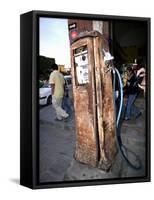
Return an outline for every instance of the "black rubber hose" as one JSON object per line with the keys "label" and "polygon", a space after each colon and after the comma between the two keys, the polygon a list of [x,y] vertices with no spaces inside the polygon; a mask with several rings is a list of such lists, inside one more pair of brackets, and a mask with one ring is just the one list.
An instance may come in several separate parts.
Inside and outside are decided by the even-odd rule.
{"label": "black rubber hose", "polygon": [[[122,111],[122,109],[119,110],[118,115],[118,119],[116,119],[116,106],[115,99],[116,101],[115,96],[115,82],[116,74],[117,74],[119,82],[120,88],[120,95],[121,99],[120,104],[120,108],[122,107],[123,101],[123,90],[122,81],[119,73],[117,69],[113,67],[112,71],[113,75],[113,92],[114,106],[114,110],[116,125],[115,132],[116,132],[115,136],[116,134],[116,143],[121,156],[123,160],[125,160],[126,163],[132,168],[136,170],[140,170],[142,166],[141,162],[139,158],[135,153],[130,150],[129,150],[123,145],[121,137],[121,132],[119,124]],[[138,166],[135,165],[129,160],[126,152],[128,152],[132,154],[136,159],[137,162],[138,160]]]}

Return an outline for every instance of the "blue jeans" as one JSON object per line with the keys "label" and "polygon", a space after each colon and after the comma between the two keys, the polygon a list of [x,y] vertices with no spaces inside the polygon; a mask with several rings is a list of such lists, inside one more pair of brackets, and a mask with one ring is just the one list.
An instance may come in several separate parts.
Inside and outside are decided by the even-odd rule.
{"label": "blue jeans", "polygon": [[69,97],[65,96],[64,95],[62,102],[62,108],[70,115],[72,110],[71,109],[71,102]]}
{"label": "blue jeans", "polygon": [[137,96],[137,92],[136,94],[132,94],[128,95],[127,104],[126,105],[125,116],[125,120],[126,118],[129,119],[131,118],[131,115],[137,116],[140,112],[140,111],[134,104]]}

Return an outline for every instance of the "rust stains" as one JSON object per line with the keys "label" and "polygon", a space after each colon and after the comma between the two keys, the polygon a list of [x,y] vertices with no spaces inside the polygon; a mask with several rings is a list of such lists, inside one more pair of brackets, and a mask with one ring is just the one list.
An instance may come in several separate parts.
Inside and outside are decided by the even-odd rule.
{"label": "rust stains", "polygon": [[[117,151],[115,143],[115,138],[114,109],[112,91],[112,85],[111,72],[104,73],[105,66],[102,52],[104,42],[100,34],[95,33],[92,37],[88,36],[81,39],[73,43],[71,47],[71,56],[72,68],[73,86],[74,104],[75,112],[76,134],[76,141],[75,158],[79,161],[90,165],[95,167],[97,166],[104,170],[108,170],[111,166]],[[76,68],[74,60],[74,50],[79,47],[87,44],[88,56],[88,83],[80,85],[76,81]]]}

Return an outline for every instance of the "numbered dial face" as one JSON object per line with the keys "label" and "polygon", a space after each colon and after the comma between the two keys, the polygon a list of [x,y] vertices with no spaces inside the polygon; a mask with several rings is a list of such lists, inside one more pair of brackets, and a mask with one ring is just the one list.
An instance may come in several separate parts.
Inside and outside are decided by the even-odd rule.
{"label": "numbered dial face", "polygon": [[75,69],[76,76],[76,80],[78,85],[87,84],[89,82],[88,73],[88,53],[87,46],[85,46],[75,49],[74,54]]}

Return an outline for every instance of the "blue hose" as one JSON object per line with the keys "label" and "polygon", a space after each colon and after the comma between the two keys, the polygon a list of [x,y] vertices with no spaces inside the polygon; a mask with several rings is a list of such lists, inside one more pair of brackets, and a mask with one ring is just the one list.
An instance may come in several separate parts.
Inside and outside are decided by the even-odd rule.
{"label": "blue hose", "polygon": [[117,117],[116,123],[117,127],[118,127],[121,115],[122,111],[123,101],[123,86],[121,77],[119,72],[115,67],[115,73],[116,71],[119,80],[120,86],[120,104],[119,111]]}
{"label": "blue hose", "polygon": [[[135,155],[135,153],[129,150],[129,152],[133,154],[136,158],[136,161],[137,159],[139,164],[140,165],[136,166],[133,164],[131,162],[128,158],[126,154],[126,150],[128,153],[128,149],[123,145],[121,137],[120,129],[119,124],[122,111],[123,101],[123,86],[121,77],[119,71],[115,68],[113,66],[112,70],[113,74],[113,90],[114,106],[115,113],[116,125],[116,130],[115,128],[116,134],[116,143],[121,156],[122,156],[122,157],[130,167],[136,170],[137,170],[141,169],[141,162],[139,158]],[[115,80],[116,74],[117,74],[119,82],[120,88],[120,102],[119,111],[117,116],[117,120],[116,117],[116,112],[115,95]]]}

